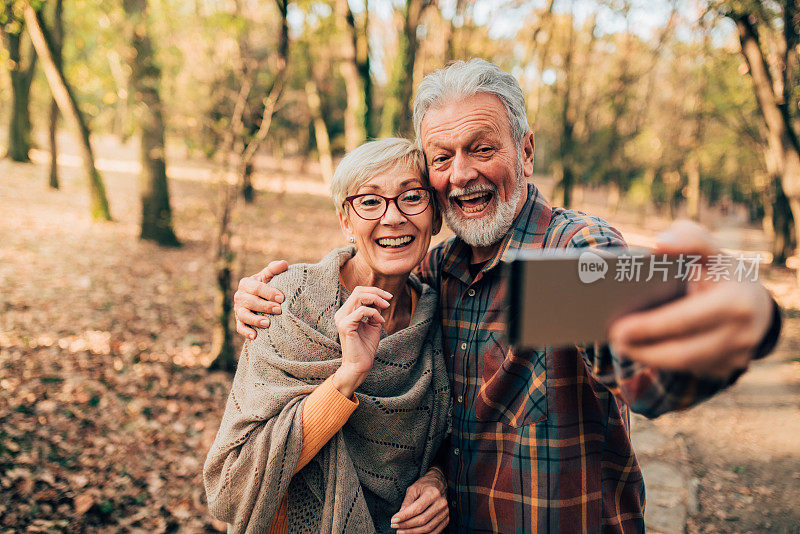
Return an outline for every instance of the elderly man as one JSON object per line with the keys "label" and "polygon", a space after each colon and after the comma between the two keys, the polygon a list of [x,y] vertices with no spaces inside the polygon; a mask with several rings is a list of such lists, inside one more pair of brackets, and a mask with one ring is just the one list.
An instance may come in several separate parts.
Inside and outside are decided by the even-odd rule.
{"label": "elderly man", "polygon": [[[522,92],[514,77],[484,60],[458,62],[426,76],[417,89],[414,106],[414,124],[445,219],[457,236],[431,250],[421,266],[422,276],[439,291],[445,354],[453,395],[453,429],[445,460],[453,531],[467,532],[643,532],[644,483],[629,439],[627,407],[651,417],[697,403],[733,382],[753,358],[765,355],[777,340],[781,317],[767,291],[759,284],[722,281],[695,283],[686,296],[654,310],[628,315],[612,325],[610,336],[612,348],[517,351],[508,345],[503,307],[506,289],[500,262],[516,250],[625,245],[621,235],[603,220],[550,205],[527,179],[533,174],[534,140],[528,125]],[[237,330],[244,335],[256,335],[247,325],[267,326],[268,319],[251,311],[271,313],[281,298],[263,282],[286,267],[277,261],[256,276],[242,280],[236,295]],[[664,236],[659,248],[662,252],[710,254],[708,241],[697,227],[676,225]],[[406,519],[414,514],[403,508],[394,519],[402,532],[419,532]]]}

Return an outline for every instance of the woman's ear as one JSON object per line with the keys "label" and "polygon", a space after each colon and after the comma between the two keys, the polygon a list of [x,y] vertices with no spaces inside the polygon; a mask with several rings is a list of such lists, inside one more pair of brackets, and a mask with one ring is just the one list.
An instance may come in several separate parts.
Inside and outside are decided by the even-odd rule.
{"label": "woman's ear", "polygon": [[[343,211],[337,211],[338,215],[341,229],[345,238],[349,243],[355,243],[354,233],[351,226],[348,215]],[[346,210],[346,208],[343,209]]]}
{"label": "woman's ear", "polygon": [[443,224],[441,211],[434,197],[433,202],[433,216],[432,235],[434,236],[438,234],[441,230]]}

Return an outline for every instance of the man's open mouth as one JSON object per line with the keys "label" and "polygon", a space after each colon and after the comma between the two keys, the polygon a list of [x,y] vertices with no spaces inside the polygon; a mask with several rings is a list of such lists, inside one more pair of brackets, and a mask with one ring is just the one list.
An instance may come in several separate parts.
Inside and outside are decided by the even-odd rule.
{"label": "man's open mouth", "polygon": [[414,236],[407,235],[403,236],[391,238],[381,238],[376,240],[376,242],[380,247],[385,248],[401,248],[407,246],[414,240]]}
{"label": "man's open mouth", "polygon": [[451,200],[455,202],[464,213],[476,213],[482,211],[488,206],[492,199],[493,195],[492,191],[480,191],[457,196],[452,196]]}

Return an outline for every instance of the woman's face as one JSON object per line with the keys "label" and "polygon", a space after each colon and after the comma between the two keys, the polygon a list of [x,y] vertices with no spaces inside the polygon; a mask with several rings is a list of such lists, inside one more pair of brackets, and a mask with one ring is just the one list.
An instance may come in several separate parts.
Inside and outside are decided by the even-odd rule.
{"label": "woman's face", "polygon": [[[383,216],[374,220],[365,220],[357,214],[351,205],[346,205],[346,214],[339,213],[341,226],[347,238],[353,237],[358,251],[355,259],[362,262],[375,273],[386,276],[408,274],[421,262],[429,247],[434,228],[434,208],[432,199],[425,210],[415,215],[406,215],[399,211],[396,202],[389,202]],[[407,170],[395,170],[375,176],[349,195],[372,193],[388,197],[394,197],[409,189],[427,186],[416,172]]]}

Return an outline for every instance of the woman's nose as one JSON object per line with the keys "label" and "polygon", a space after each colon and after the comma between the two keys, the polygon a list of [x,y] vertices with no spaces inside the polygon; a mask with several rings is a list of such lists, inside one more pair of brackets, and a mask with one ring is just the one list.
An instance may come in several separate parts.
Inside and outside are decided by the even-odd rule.
{"label": "woman's nose", "polygon": [[386,211],[381,219],[381,223],[391,225],[400,224],[406,221],[406,217],[399,209],[397,205],[397,200],[389,201],[387,206]]}

